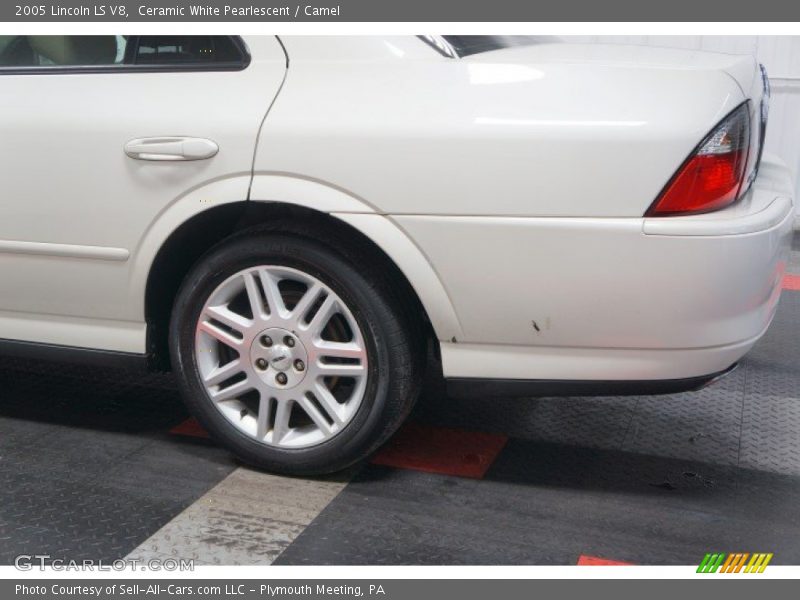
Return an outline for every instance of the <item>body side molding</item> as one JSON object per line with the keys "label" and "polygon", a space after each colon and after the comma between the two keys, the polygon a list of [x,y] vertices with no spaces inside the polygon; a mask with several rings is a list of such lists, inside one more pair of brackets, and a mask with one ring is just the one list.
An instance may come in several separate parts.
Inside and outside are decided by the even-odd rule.
{"label": "body side molding", "polygon": [[0,240],[0,254],[15,254],[72,258],[102,260],[123,262],[129,260],[129,251],[124,248],[79,245],[41,242],[8,240]]}
{"label": "body side molding", "polygon": [[143,354],[103,350],[16,340],[0,339],[0,356],[97,366],[102,367],[120,368],[144,371],[147,367],[147,356]]}

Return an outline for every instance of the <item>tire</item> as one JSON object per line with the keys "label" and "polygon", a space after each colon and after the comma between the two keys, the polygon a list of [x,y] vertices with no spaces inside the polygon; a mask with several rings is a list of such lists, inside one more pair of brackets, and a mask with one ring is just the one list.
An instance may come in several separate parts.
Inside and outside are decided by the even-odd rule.
{"label": "tire", "polygon": [[[274,231],[258,231],[235,236],[215,246],[190,270],[178,292],[170,320],[170,352],[173,369],[189,410],[214,438],[244,462],[279,474],[312,475],[339,471],[369,456],[395,431],[410,412],[419,393],[424,351],[404,303],[393,295],[397,286],[383,279],[385,270],[360,264],[358,268],[342,253],[311,238]],[[243,372],[220,382],[238,368]]]}

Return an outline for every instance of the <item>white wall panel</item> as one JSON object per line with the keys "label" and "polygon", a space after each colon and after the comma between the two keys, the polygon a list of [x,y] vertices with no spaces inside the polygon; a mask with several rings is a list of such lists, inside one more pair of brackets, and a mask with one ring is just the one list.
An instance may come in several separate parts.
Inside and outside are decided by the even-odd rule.
{"label": "white wall panel", "polygon": [[773,94],[766,146],[766,150],[780,156],[792,169],[795,174],[796,198],[800,198],[800,36],[562,36],[565,41],[596,43],[633,44],[697,49],[737,54],[752,54],[765,65],[770,76]]}

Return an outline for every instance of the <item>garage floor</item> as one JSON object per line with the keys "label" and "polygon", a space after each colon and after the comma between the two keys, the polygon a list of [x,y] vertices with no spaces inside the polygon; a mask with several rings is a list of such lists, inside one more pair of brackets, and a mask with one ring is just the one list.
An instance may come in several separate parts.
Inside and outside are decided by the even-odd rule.
{"label": "garage floor", "polygon": [[227,452],[213,445],[186,415],[170,377],[138,375],[8,359],[0,362],[0,563],[9,565],[17,554],[42,554],[75,560],[162,557],[194,558],[197,564],[570,564],[600,559],[641,564],[697,564],[708,551],[772,552],[774,564],[800,564],[800,281],[800,238],[797,234],[779,312],[767,335],[731,375],[700,392],[654,397],[457,401],[425,397],[411,422],[368,465],[334,477],[314,480],[283,478],[240,468]]}

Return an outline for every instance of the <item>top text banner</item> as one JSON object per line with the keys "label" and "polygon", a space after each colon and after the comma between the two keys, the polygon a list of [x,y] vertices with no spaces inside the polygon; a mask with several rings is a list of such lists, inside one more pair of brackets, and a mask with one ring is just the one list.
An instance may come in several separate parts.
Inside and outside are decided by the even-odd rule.
{"label": "top text banner", "polygon": [[169,21],[274,22],[308,21],[327,22],[618,22],[773,22],[800,21],[800,3],[787,0],[678,0],[663,2],[640,0],[328,0],[308,0],[297,2],[290,0],[231,0],[224,1],[160,0],[123,0],[116,2],[69,0],[48,1],[34,0],[4,0],[0,4],[0,22],[90,22],[94,21],[149,22]]}

